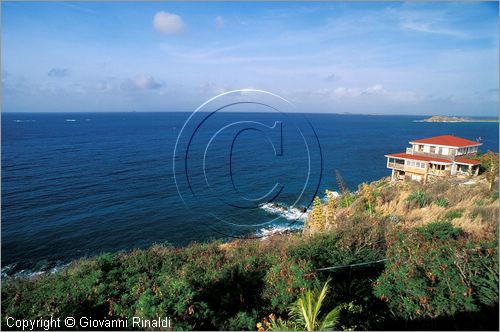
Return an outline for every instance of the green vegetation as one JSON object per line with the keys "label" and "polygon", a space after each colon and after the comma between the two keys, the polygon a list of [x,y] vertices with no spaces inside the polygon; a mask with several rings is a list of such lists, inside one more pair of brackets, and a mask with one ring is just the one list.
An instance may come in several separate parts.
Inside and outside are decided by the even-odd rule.
{"label": "green vegetation", "polygon": [[427,194],[423,191],[419,190],[413,192],[407,197],[406,201],[409,203],[415,203],[421,208],[422,208],[430,204],[431,201]]}
{"label": "green vegetation", "polygon": [[447,200],[443,198],[437,198],[434,202],[437,206],[447,208],[449,204],[448,200]]}
{"label": "green vegetation", "polygon": [[[70,267],[56,274],[44,275],[30,279],[12,279],[2,283],[2,328],[7,329],[5,318],[9,316],[31,319],[43,316],[73,317],[90,316],[96,319],[107,317],[117,319],[139,315],[149,319],[167,315],[171,317],[175,329],[255,329],[256,322],[270,313],[288,319],[288,309],[306,289],[315,289],[329,274],[319,274],[315,269],[330,265],[342,265],[363,261],[368,256],[379,258],[382,253],[377,250],[356,251],[339,244],[340,237],[334,234],[321,234],[317,236],[305,237],[299,234],[291,234],[268,241],[252,240],[242,240],[225,244],[218,242],[192,245],[183,249],[159,246],[146,250],[137,250],[127,254],[106,254],[93,259],[86,259],[74,262]],[[380,271],[349,279],[347,274],[339,273],[334,284],[335,294],[325,301],[324,309],[329,311],[338,305],[354,300],[345,287],[359,287],[372,301],[376,300],[371,293],[371,285]]]}
{"label": "green vegetation", "polygon": [[[322,311],[322,307],[329,289],[328,285],[329,281],[328,279],[324,284],[321,290],[317,289],[306,289],[303,293],[289,308],[289,320],[286,321],[280,318],[276,319],[274,315],[270,315],[270,330],[279,331],[320,331],[331,330],[336,326],[339,320],[339,315],[342,307],[338,306],[329,312],[323,315]],[[261,324],[256,324],[259,329],[264,325]]]}
{"label": "green vegetation", "polygon": [[463,213],[463,211],[461,210],[451,210],[445,214],[445,219],[447,220],[451,220],[462,217]]}
{"label": "green vegetation", "polygon": [[265,240],[253,239],[193,244],[183,249],[160,245],[127,253],[107,254],[74,262],[65,270],[28,279],[6,279],[2,284],[2,329],[7,329],[6,318],[10,316],[31,319],[42,317],[92,317],[96,319],[129,319],[136,315],[148,319],[170,316],[174,329],[245,330],[312,330],[332,327],[343,330],[452,329],[498,329],[498,190],[489,191],[489,182],[485,178],[474,185],[458,186],[445,180],[425,185],[409,182],[396,183],[384,180],[371,184],[363,184],[358,192],[352,194],[346,189],[337,199],[330,194],[325,202],[316,197],[303,234],[277,235]]}
{"label": "green vegetation", "polygon": [[492,190],[496,180],[498,176],[499,168],[499,156],[491,151],[487,151],[487,153],[483,154],[479,154],[476,158],[480,163],[480,168],[481,172],[485,174],[486,179],[488,182],[490,191]]}
{"label": "green vegetation", "polygon": [[338,170],[335,170],[336,178],[337,185],[340,191],[340,205],[345,208],[348,208],[353,202],[356,198],[356,196],[351,193],[350,192],[343,178]]}
{"label": "green vegetation", "polygon": [[398,229],[388,235],[388,244],[387,257],[389,261],[385,270],[379,278],[375,286],[375,293],[381,300],[386,301],[391,309],[403,317],[410,320],[422,317],[434,318],[442,316],[452,316],[459,312],[467,311],[472,312],[478,311],[484,306],[491,306],[498,302],[498,269],[497,242],[475,243],[465,237],[460,229],[454,227],[448,222],[437,222],[415,229]]}

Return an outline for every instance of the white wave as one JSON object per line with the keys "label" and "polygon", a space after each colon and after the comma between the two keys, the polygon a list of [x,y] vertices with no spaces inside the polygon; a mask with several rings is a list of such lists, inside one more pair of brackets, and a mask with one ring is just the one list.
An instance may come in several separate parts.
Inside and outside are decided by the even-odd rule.
{"label": "white wave", "polygon": [[64,121],[69,122],[76,122],[76,119],[67,119]]}
{"label": "white wave", "polygon": [[279,225],[262,228],[256,232],[256,235],[262,239],[260,240],[264,240],[271,236],[297,230],[299,230],[303,229],[303,225],[304,224],[301,223],[292,225],[284,226],[279,226]]}
{"label": "white wave", "polygon": [[6,266],[1,269],[1,274],[2,278],[32,278],[40,275],[47,274],[53,274],[58,272],[68,267],[71,263],[57,265],[49,269],[45,270],[39,270],[35,271],[31,269],[23,269],[12,273],[12,271],[16,265],[15,263]]}
{"label": "white wave", "polygon": [[327,190],[329,189],[325,190],[325,195],[322,201],[327,201],[331,199],[335,199],[341,195],[338,192],[329,190]]}
{"label": "white wave", "polygon": [[29,122],[36,122],[36,120],[27,119],[27,120],[16,119],[12,121],[18,123]]}
{"label": "white wave", "polygon": [[268,213],[278,215],[288,220],[301,220],[303,221],[307,219],[308,212],[302,209],[294,207],[288,207],[283,205],[272,203],[267,203],[259,205],[259,207]]}

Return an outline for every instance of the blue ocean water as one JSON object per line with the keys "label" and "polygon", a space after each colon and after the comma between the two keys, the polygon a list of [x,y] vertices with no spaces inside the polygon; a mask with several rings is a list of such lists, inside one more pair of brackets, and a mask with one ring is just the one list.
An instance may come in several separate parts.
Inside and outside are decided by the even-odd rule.
{"label": "blue ocean water", "polygon": [[[436,123],[414,122],[424,117],[315,114],[280,116],[270,113],[219,113],[198,126],[184,127],[183,137],[176,141],[190,113],[2,113],[2,224],[2,269],[11,271],[47,269],[79,257],[149,246],[153,243],[168,242],[174,245],[185,245],[191,242],[253,234],[264,228],[290,223],[286,218],[278,218],[258,205],[270,197],[276,203],[306,208],[315,194],[323,195],[325,189],[336,189],[335,170],[339,170],[350,188],[355,189],[362,182],[375,180],[390,174],[384,154],[404,151],[410,140],[438,135],[451,134],[471,139],[482,138],[482,151],[491,150],[498,152],[498,123]],[[225,125],[238,124],[220,131]],[[250,122],[255,124],[245,130]],[[176,165],[174,178],[173,160]]]}

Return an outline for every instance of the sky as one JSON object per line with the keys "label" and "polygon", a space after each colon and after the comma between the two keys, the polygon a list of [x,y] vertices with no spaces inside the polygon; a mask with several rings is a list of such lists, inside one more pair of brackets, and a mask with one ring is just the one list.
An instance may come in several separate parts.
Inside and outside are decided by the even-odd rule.
{"label": "sky", "polygon": [[2,1],[1,46],[2,111],[16,112],[192,111],[208,99],[225,91],[247,88],[259,89],[275,93],[292,102],[300,112],[335,113],[498,116],[499,87],[498,2],[425,3],[407,2],[314,2],[266,2],[200,3],[153,2],[10,2]]}

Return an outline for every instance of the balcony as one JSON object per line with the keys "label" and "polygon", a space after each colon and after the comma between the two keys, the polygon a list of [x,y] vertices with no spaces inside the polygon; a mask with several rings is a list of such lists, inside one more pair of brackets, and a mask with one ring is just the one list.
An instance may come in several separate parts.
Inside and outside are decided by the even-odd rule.
{"label": "balcony", "polygon": [[[442,158],[442,159],[453,160],[455,159],[455,151],[451,150],[452,153],[447,155],[444,155],[436,153],[431,153],[420,151],[413,151],[413,153],[411,154],[417,155],[429,157]],[[408,152],[408,149],[407,150]]]}
{"label": "balcony", "polygon": [[406,148],[406,154],[413,154],[413,149],[411,148]]}
{"label": "balcony", "polygon": [[451,171],[449,170],[438,170],[430,168],[428,170],[429,175],[430,174],[440,176],[446,176],[451,174]]}
{"label": "balcony", "polygon": [[391,168],[399,170],[404,170],[404,164],[401,163],[389,162],[388,165],[389,168]]}

